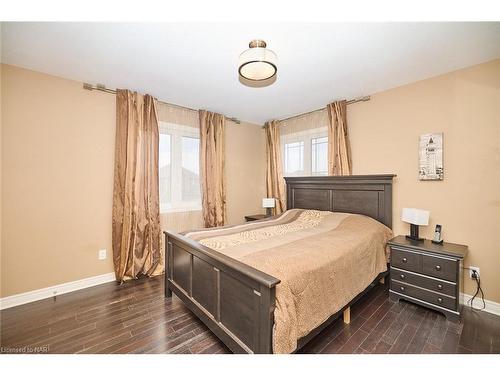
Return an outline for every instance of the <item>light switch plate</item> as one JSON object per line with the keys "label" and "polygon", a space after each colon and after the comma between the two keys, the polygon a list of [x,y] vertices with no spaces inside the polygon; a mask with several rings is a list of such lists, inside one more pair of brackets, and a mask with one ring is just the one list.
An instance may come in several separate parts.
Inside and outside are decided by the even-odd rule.
{"label": "light switch plate", "polygon": [[105,260],[107,257],[107,250],[105,249],[101,249],[100,251],[99,249],[98,255],[98,259],[101,260]]}

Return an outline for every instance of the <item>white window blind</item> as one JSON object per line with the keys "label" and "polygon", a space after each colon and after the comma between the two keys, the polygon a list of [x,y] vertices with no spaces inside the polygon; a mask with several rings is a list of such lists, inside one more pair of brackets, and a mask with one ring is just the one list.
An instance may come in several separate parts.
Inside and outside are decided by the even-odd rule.
{"label": "white window blind", "polygon": [[174,212],[196,210],[201,210],[200,178],[199,165],[199,136],[198,129],[186,126],[164,122],[159,122],[160,133],[159,152],[160,208],[160,212]]}

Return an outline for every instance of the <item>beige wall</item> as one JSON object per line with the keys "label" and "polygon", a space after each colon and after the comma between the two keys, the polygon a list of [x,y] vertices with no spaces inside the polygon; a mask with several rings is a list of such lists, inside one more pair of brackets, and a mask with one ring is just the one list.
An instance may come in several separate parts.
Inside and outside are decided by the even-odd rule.
{"label": "beige wall", "polygon": [[261,126],[243,123],[239,125],[231,122],[229,122],[226,128],[226,160],[225,158],[227,194],[226,198],[227,202],[227,215],[229,224],[235,224],[244,222],[244,216],[251,214],[266,213],[262,207],[262,200],[266,195],[265,181],[266,167],[265,157],[266,159],[265,138],[264,131]]}
{"label": "beige wall", "polygon": [[[1,89],[2,111],[2,222],[1,295],[6,296],[112,271],[111,256],[111,208],[113,169],[115,113],[113,95],[82,90],[80,83],[22,69],[3,65]],[[445,241],[469,244],[469,253],[466,264],[479,265],[486,298],[500,302],[500,249],[495,238],[500,228],[500,60],[491,62],[372,95],[371,101],[348,106],[348,116],[355,174],[397,173],[394,189],[394,229],[397,234],[405,234],[409,228],[398,219],[402,207],[420,207],[431,211],[431,224],[421,232],[429,238],[436,223],[442,224]],[[264,135],[260,127],[247,124],[238,125],[229,123],[227,127],[226,158],[228,214],[230,224],[242,222],[245,214],[262,212],[259,201],[265,194],[265,150]],[[418,138],[421,133],[444,131],[444,156],[445,180],[436,182],[418,180]],[[108,248],[108,261],[97,261],[97,251],[101,248]],[[473,284],[467,280],[466,293],[473,293]]]}
{"label": "beige wall", "polygon": [[[111,223],[115,120],[115,97],[108,94],[83,90],[81,83],[2,64],[1,102],[2,108],[2,202],[1,297],[7,296],[106,273],[113,271],[111,256]],[[227,148],[228,214],[230,223],[242,222],[244,214],[259,212],[259,200],[264,196],[265,182],[265,144],[262,130],[258,126],[247,124],[238,125],[229,123],[227,127]],[[97,251],[103,248],[108,249],[108,260],[97,260]]]}
{"label": "beige wall", "polygon": [[[393,173],[397,174],[394,187],[394,231],[398,234],[407,234],[409,226],[399,220],[402,207],[415,207],[431,210],[429,227],[421,227],[422,234],[430,239],[436,223],[442,224],[444,241],[469,244],[469,252],[465,264],[480,266],[483,289],[487,299],[500,302],[500,246],[498,240],[500,229],[500,60],[494,61],[372,95],[368,102],[348,106],[348,120],[353,156],[353,174]],[[419,135],[432,132],[444,132],[444,181],[418,181],[418,147]],[[473,294],[475,285],[466,277],[466,293]]]}
{"label": "beige wall", "polygon": [[[2,64],[2,232],[2,286],[1,295],[6,296],[106,273],[113,271],[111,257],[111,223],[115,114],[114,97],[108,94],[83,90],[80,83]],[[97,258],[98,249],[108,249],[108,259],[100,262]]]}
{"label": "beige wall", "polygon": [[[3,232],[2,225],[2,198],[1,200],[2,192],[2,179],[3,173],[2,171],[3,167],[2,156],[3,152],[2,139],[3,127],[2,118],[3,120],[2,111],[2,70],[0,65],[0,296],[2,295],[1,293],[3,281],[1,265],[2,263],[2,230]],[[2,24],[0,21],[0,54],[1,52],[1,40]]]}
{"label": "beige wall", "polygon": [[[2,174],[3,176],[2,170],[3,166],[2,165],[2,155],[3,151],[2,142],[2,133],[3,129],[2,120],[2,70],[0,67],[0,297],[2,294],[2,213],[2,198],[1,200],[2,194]],[[0,21],[0,54],[2,50],[2,24]]]}

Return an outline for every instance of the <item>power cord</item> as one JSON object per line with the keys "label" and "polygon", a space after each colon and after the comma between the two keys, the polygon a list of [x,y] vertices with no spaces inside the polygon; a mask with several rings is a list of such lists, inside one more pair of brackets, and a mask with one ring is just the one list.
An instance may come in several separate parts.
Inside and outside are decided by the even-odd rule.
{"label": "power cord", "polygon": [[[484,297],[484,293],[481,287],[480,277],[476,270],[464,267],[464,268],[469,270],[473,273],[471,277],[476,281],[477,286],[475,294],[466,302],[471,305],[472,310],[477,311],[481,311],[485,309],[486,308],[485,303]],[[473,303],[475,299],[478,295],[480,292],[481,296],[481,299],[483,306],[482,308],[474,308]]]}

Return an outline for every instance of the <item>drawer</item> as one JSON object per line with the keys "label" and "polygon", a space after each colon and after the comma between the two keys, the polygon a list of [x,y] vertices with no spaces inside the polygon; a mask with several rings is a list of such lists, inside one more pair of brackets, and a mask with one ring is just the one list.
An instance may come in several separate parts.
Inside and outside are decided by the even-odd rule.
{"label": "drawer", "polygon": [[422,273],[431,276],[447,280],[453,281],[457,281],[457,261],[449,259],[445,259],[431,256],[422,255]]}
{"label": "drawer", "polygon": [[391,290],[395,291],[395,292],[415,298],[432,304],[441,307],[456,311],[456,299],[451,297],[425,290],[412,285],[405,284],[391,279]]}
{"label": "drawer", "polygon": [[422,255],[416,253],[410,252],[400,249],[395,248],[391,248],[391,266],[399,268],[416,272],[421,272],[422,268]]}
{"label": "drawer", "polygon": [[411,273],[401,270],[395,268],[391,268],[391,279],[409,284],[410,284],[448,295],[456,298],[456,286],[454,283],[450,283],[443,281]]}

